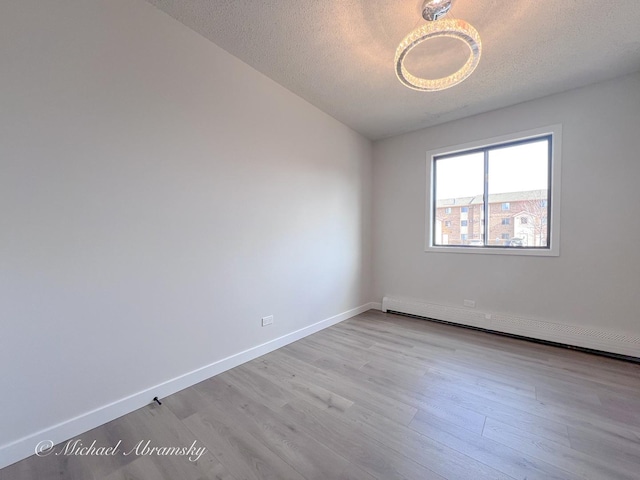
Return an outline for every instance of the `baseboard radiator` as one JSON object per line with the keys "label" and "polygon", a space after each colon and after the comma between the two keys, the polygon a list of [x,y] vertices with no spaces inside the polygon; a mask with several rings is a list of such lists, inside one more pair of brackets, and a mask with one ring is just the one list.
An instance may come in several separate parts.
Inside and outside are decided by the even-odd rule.
{"label": "baseboard radiator", "polygon": [[499,313],[481,311],[477,309],[448,306],[399,297],[383,297],[382,312],[399,313],[446,322],[474,328],[526,338],[618,356],[626,357],[630,360],[640,361],[640,337],[632,335],[588,327],[555,323]]}

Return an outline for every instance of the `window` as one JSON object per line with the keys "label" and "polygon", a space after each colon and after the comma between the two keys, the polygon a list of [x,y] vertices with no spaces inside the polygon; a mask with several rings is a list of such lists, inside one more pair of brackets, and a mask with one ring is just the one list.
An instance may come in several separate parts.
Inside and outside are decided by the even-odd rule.
{"label": "window", "polygon": [[445,227],[451,227],[451,221],[445,221]]}
{"label": "window", "polygon": [[[430,180],[426,251],[558,256],[559,233],[560,169],[560,141],[561,127],[558,125],[546,128],[429,152],[428,161]],[[469,228],[468,234],[473,238],[473,249],[465,243],[467,231],[458,238],[442,233],[442,215],[450,213],[452,208],[445,206],[462,204],[468,204],[459,211],[466,214],[460,220],[460,226]],[[514,215],[519,220],[515,226],[511,226]],[[473,206],[473,219],[466,216]],[[506,212],[511,212],[509,218],[504,218]],[[510,230],[505,231],[505,226],[510,226]]]}
{"label": "window", "polygon": [[461,241],[466,241],[468,238],[468,234],[461,234]]}

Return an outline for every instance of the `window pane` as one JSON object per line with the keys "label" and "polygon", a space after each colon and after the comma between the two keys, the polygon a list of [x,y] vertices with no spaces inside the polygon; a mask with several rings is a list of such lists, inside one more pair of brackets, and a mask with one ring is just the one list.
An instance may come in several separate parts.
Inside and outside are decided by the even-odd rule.
{"label": "window pane", "polygon": [[549,149],[548,138],[518,145],[488,150],[489,220],[488,244],[515,247],[547,247],[549,242],[546,221],[549,196]]}
{"label": "window pane", "polygon": [[434,196],[436,200],[436,208],[433,227],[434,236],[433,245],[469,245],[473,242],[482,242],[484,238],[484,205],[483,201],[484,185],[484,154],[480,152],[443,158],[436,158],[434,164]]}

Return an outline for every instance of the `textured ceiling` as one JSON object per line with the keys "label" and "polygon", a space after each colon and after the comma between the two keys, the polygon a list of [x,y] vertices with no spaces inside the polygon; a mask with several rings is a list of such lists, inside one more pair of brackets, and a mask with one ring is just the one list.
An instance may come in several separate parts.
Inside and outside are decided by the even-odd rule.
{"label": "textured ceiling", "polygon": [[[395,76],[393,61],[396,47],[408,32],[423,23],[420,13],[422,0],[146,0],[168,14],[319,108],[371,139],[379,139],[533,99],[640,70],[640,0],[455,0],[449,17],[465,19],[477,29],[482,39],[483,53],[477,70],[462,84],[441,92],[417,92],[402,86]],[[465,45],[453,39],[434,39],[417,48],[408,59],[413,72],[432,78],[452,73],[465,62]]]}

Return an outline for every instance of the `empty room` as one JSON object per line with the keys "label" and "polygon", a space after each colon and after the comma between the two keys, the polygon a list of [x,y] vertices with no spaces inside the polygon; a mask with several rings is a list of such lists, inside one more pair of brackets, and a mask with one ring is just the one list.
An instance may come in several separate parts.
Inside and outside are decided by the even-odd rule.
{"label": "empty room", "polygon": [[414,0],[2,0],[0,12],[0,480],[514,480],[640,479],[640,222],[640,7],[638,1]]}

